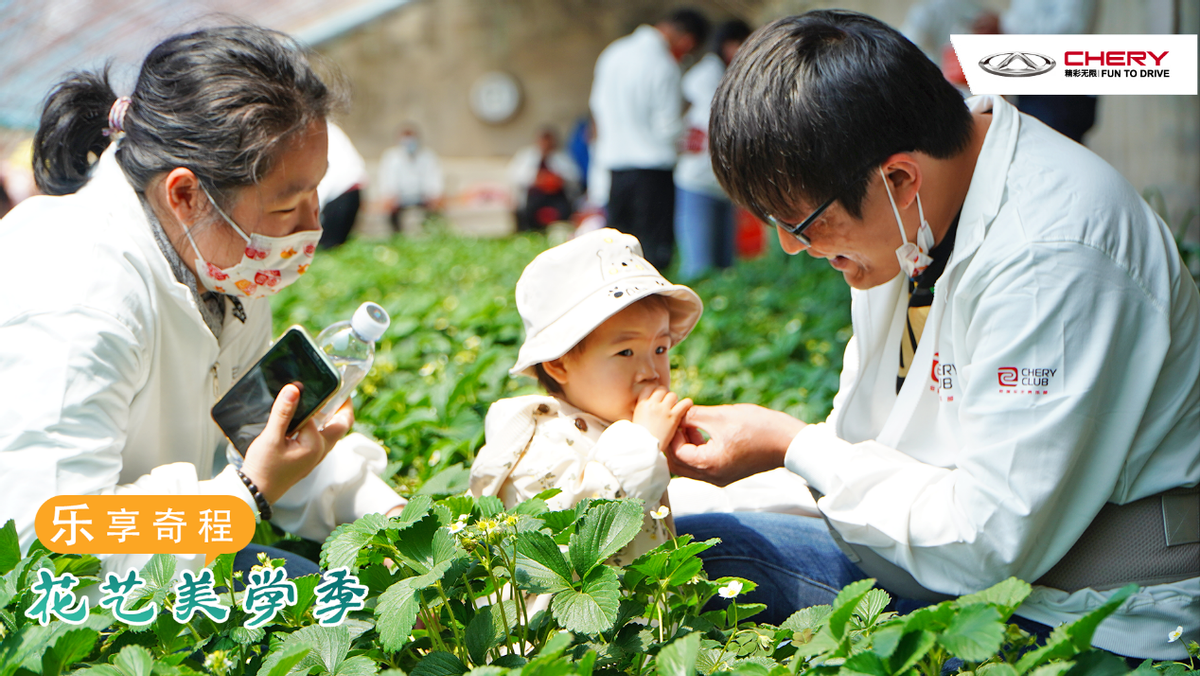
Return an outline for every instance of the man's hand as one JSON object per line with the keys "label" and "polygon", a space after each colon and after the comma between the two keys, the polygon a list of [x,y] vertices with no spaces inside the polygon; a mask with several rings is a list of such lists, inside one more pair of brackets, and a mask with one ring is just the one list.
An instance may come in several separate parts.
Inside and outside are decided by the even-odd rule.
{"label": "man's hand", "polygon": [[[690,408],[666,453],[671,471],[675,474],[722,486],[752,475],[782,466],[788,446],[805,424],[786,414],[750,404],[736,404],[716,407],[694,406]],[[706,443],[699,430],[710,435]]]}
{"label": "man's hand", "polygon": [[660,452],[664,452],[674,436],[681,420],[692,406],[692,399],[678,400],[677,395],[662,387],[652,388],[646,387],[639,394],[633,416],[633,422],[645,428],[658,439]]}
{"label": "man's hand", "polygon": [[330,419],[323,429],[318,430],[315,421],[310,420],[298,429],[293,439],[285,434],[299,403],[300,391],[293,383],[282,388],[273,405],[266,428],[248,448],[242,469],[243,473],[252,480],[269,503],[274,503],[294,485],[309,474],[354,424],[353,410],[348,400]]}

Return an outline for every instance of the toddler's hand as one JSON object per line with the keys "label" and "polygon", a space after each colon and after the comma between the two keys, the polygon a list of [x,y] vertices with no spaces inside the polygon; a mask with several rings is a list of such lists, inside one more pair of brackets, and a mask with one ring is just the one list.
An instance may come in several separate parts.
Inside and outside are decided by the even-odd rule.
{"label": "toddler's hand", "polygon": [[632,421],[646,428],[660,443],[659,450],[663,451],[674,436],[679,423],[693,404],[691,399],[678,400],[677,396],[665,388],[659,387],[654,389],[646,388],[639,394]]}

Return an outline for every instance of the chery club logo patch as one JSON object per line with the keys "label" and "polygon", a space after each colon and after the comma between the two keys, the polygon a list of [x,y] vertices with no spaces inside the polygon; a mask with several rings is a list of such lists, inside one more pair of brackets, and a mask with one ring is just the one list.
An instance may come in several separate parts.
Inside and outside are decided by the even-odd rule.
{"label": "chery club logo patch", "polygon": [[1001,393],[1010,394],[1025,394],[1046,395],[1060,369],[1046,368],[1034,368],[1006,366],[997,368],[997,378]]}

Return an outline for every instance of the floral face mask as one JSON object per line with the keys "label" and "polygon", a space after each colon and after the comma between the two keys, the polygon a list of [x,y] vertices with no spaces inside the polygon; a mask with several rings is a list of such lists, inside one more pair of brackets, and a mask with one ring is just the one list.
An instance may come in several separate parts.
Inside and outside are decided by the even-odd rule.
{"label": "floral face mask", "polygon": [[209,291],[252,298],[262,298],[274,294],[295,281],[308,270],[321,234],[321,230],[302,231],[285,237],[270,237],[258,234],[248,236],[216,203],[206,189],[202,189],[221,217],[247,242],[241,262],[232,267],[223,269],[204,260],[188,229],[185,233],[196,254],[195,268],[202,283]]}

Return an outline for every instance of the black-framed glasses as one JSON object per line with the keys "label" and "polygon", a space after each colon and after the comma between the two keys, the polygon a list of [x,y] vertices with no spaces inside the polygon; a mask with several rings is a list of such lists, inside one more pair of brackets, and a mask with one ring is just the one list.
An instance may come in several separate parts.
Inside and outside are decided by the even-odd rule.
{"label": "black-framed glasses", "polygon": [[811,241],[804,233],[823,213],[837,199],[832,197],[817,208],[799,224],[791,225],[778,220],[773,216],[767,216],[773,226],[780,229],[794,237],[806,247],[811,247]]}

